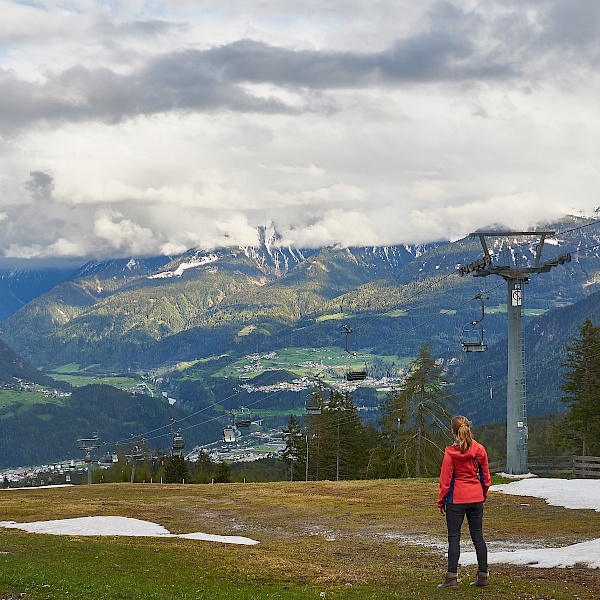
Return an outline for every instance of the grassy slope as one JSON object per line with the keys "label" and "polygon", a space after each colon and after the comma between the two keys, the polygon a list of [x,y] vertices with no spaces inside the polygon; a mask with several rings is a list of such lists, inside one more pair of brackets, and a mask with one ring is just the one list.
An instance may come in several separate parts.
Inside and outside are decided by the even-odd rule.
{"label": "grassy slope", "polygon": [[[238,599],[315,598],[325,592],[327,598],[447,598],[449,592],[436,587],[446,566],[442,551],[406,543],[407,539],[444,543],[445,526],[434,505],[437,483],[410,480],[369,482],[311,482],[177,486],[115,484],[36,490],[0,492],[2,519],[22,522],[94,515],[118,515],[158,522],[174,533],[201,532],[248,536],[261,542],[256,546],[240,546],[180,539],[51,536],[0,529],[0,594],[25,593],[27,598],[111,599],[232,598]],[[489,541],[528,542],[556,547],[600,536],[600,514],[593,511],[576,511],[548,506],[541,500],[490,493],[486,515],[486,533]],[[469,590],[466,568],[459,592],[450,592],[453,597],[589,599],[596,598],[600,583],[600,572],[583,569],[536,569],[500,565],[492,570],[492,588],[485,590]]]}

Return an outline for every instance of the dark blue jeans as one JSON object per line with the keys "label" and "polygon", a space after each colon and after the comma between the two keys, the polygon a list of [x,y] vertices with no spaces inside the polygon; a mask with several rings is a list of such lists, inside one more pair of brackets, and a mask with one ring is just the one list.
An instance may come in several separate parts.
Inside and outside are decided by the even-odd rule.
{"label": "dark blue jeans", "polygon": [[475,547],[479,572],[488,572],[487,553],[487,547],[483,535],[483,502],[466,504],[446,504],[446,519],[448,534],[448,572],[457,573],[460,553],[460,547],[461,527],[466,514],[471,538]]}

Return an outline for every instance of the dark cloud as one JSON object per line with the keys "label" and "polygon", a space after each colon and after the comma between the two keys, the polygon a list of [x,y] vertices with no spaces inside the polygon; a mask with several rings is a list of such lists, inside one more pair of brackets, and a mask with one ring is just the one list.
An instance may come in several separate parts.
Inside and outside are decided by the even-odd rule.
{"label": "dark cloud", "polygon": [[76,66],[42,84],[23,81],[10,71],[0,71],[0,131],[11,131],[35,122],[100,120],[107,122],[117,122],[124,119],[174,111],[186,112],[191,111],[209,112],[224,111],[266,113],[293,113],[297,110],[276,99],[255,97],[240,87],[239,82],[227,81],[204,60],[205,53],[197,51],[172,53],[149,61],[145,67],[129,75],[121,75],[108,68],[90,68]]}
{"label": "dark cloud", "polygon": [[52,174],[40,171],[32,171],[29,178],[25,183],[25,187],[31,195],[34,200],[39,201],[51,201],[54,189],[54,180]]}
{"label": "dark cloud", "polygon": [[308,104],[302,109],[285,104],[279,99],[253,96],[243,85],[250,83],[264,83],[296,89],[302,95],[305,89],[322,90],[345,88],[354,89],[373,84],[397,85],[403,82],[444,81],[506,75],[510,68],[501,64],[488,64],[481,58],[473,59],[474,51],[466,42],[446,36],[429,34],[422,37],[399,42],[387,52],[368,54],[283,49],[260,42],[244,40],[209,50],[183,50],[151,58],[142,67],[130,74],[122,75],[108,68],[90,68],[75,66],[41,84],[22,81],[13,73],[6,71],[0,72],[0,127],[5,130],[31,121],[80,120],[96,119],[112,122],[133,117],[175,111],[227,111],[265,113],[291,113],[312,109]]}
{"label": "dark cloud", "polygon": [[[491,10],[499,5],[489,3],[470,12],[450,2],[433,3],[419,29],[413,35],[400,39],[385,51],[371,52],[289,49],[247,39],[203,50],[187,49],[135,59],[136,67],[126,74],[107,68],[94,68],[78,65],[57,74],[48,74],[45,83],[24,81],[11,71],[0,71],[0,130],[23,127],[30,122],[100,120],[113,123],[138,116],[173,112],[212,112],[223,111],[284,114],[331,109],[331,101],[318,103],[313,93],[339,89],[361,89],[371,86],[399,86],[418,83],[437,83],[516,79],[523,76],[529,65],[554,60],[557,67],[566,46],[572,60],[575,52],[584,64],[592,62],[600,55],[600,4],[590,0],[574,3],[523,0],[522,4],[508,3],[505,10]],[[149,37],[166,35],[186,25],[150,20],[121,24],[121,35]],[[291,106],[276,96],[266,97],[254,95],[246,84],[268,84],[298,93],[298,101]],[[114,29],[115,24],[97,25]]]}
{"label": "dark cloud", "polygon": [[540,14],[539,24],[542,31],[540,41],[551,47],[556,47],[585,56],[586,61],[592,60],[597,61],[600,57],[600,4],[595,0],[581,0],[575,3],[561,1],[549,3],[547,10]]}
{"label": "dark cloud", "polygon": [[[400,39],[385,51],[371,52],[291,49],[247,39],[204,50],[187,49],[146,57],[135,55],[131,72],[123,73],[106,67],[98,68],[77,65],[58,74],[47,72],[45,82],[23,80],[12,71],[0,70],[0,130],[5,132],[39,122],[100,120],[111,123],[135,117],[170,112],[214,112],[223,111],[280,114],[331,110],[333,101],[325,102],[315,92],[342,89],[363,89],[370,86],[400,86],[410,84],[482,81],[522,77],[530,65],[538,64],[538,75],[549,72],[539,66],[551,62],[557,71],[566,48],[571,65],[574,57],[582,66],[594,64],[600,56],[600,4],[593,0],[570,3],[559,1],[514,0],[503,5],[487,2],[470,11],[455,3],[438,2],[431,5],[415,34]],[[96,31],[115,34],[115,39],[133,37],[150,38],[174,34],[188,25],[157,20],[116,23],[98,20]],[[275,95],[268,97],[254,95],[246,84],[269,84],[297,93],[298,101],[288,105]]]}
{"label": "dark cloud", "polygon": [[101,20],[96,24],[96,29],[101,35],[105,35],[122,39],[123,37],[146,38],[157,38],[166,35],[177,35],[189,30],[189,25],[182,23],[174,23],[166,21],[149,19],[145,20],[131,21],[123,23],[117,23],[107,20]]}
{"label": "dark cloud", "polygon": [[437,82],[505,76],[511,73],[510,66],[482,56],[466,40],[437,32],[399,41],[391,48],[384,52],[368,54],[347,52],[297,51],[283,49],[250,40],[242,40],[207,52],[208,64],[228,79],[237,82],[268,83],[284,86],[313,88],[322,90],[340,88],[354,89],[373,84],[393,85],[416,82]]}

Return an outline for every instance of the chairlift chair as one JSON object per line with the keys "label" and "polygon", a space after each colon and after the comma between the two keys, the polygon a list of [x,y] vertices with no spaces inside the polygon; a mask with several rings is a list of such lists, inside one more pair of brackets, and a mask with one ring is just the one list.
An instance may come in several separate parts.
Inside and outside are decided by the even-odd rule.
{"label": "chairlift chair", "polygon": [[[345,375],[345,380],[349,382],[362,381],[366,380],[368,373],[367,366],[365,363],[364,368],[359,368],[357,364],[348,365],[348,369]],[[348,337],[354,330],[345,326],[342,326],[344,330],[341,334],[345,334],[345,351],[352,356],[355,357],[358,355],[354,352],[350,351],[348,347]]]}
{"label": "chairlift chair", "polygon": [[462,331],[461,338],[461,347],[464,352],[482,352],[487,351],[488,347],[484,340],[484,330],[480,324],[472,323],[465,326]]}
{"label": "chairlift chair", "polygon": [[113,460],[113,456],[109,451],[105,456],[98,460],[98,464],[101,466],[106,467],[110,467],[110,464],[111,466],[113,462],[118,462]]}
{"label": "chairlift chair", "polygon": [[235,415],[235,426],[239,428],[239,427],[244,428],[250,427],[251,423],[252,423],[250,411],[246,408],[241,407],[240,410],[240,415]]}
{"label": "chairlift chair", "polygon": [[352,382],[355,381],[364,381],[367,377],[368,373],[365,366],[365,370],[352,370],[347,372],[345,376],[346,381]]}
{"label": "chairlift chair", "polygon": [[484,339],[484,330],[481,324],[485,316],[483,293],[483,290],[472,299],[479,300],[481,304],[481,317],[477,320],[472,321],[464,326],[461,335],[460,343],[463,351],[466,352],[482,352],[487,351],[488,347]]}
{"label": "chairlift chair", "polygon": [[305,408],[305,413],[308,415],[320,415],[322,410],[321,406],[321,402],[319,398],[313,395],[306,401]]}
{"label": "chairlift chair", "polygon": [[182,456],[182,451],[185,446],[185,441],[183,437],[179,431],[174,434],[172,441],[172,452],[171,452],[173,456]]}
{"label": "chairlift chair", "polygon": [[236,428],[233,426],[226,426],[223,430],[222,434],[223,440],[223,442],[227,443],[231,443],[236,441]]}
{"label": "chairlift chair", "polygon": [[133,445],[131,452],[131,456],[133,460],[143,460],[145,455],[143,448],[137,445],[135,445],[134,447]]}

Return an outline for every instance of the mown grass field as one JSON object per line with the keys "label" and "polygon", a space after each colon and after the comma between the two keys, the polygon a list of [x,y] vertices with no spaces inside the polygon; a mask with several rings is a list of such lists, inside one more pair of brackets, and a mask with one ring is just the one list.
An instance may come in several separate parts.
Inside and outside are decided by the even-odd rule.
{"label": "mown grass field", "polygon": [[[0,598],[55,599],[262,599],[288,598],[383,599],[442,598],[598,599],[600,584],[600,570],[574,569],[544,569],[492,565],[490,589],[471,589],[468,585],[475,568],[463,569],[459,591],[436,589],[446,568],[442,549],[418,543],[445,543],[445,524],[435,508],[437,484],[431,481],[397,480],[392,481],[294,482],[259,484],[174,485],[112,484],[46,489],[0,491],[0,520],[22,522],[90,516],[126,516],[159,523],[174,533],[200,532],[251,537],[261,544],[246,546],[176,538],[54,536],[0,528]],[[537,545],[560,546],[600,536],[600,513],[551,507],[542,500],[491,493],[486,508],[485,532],[489,543],[533,542]]]}

